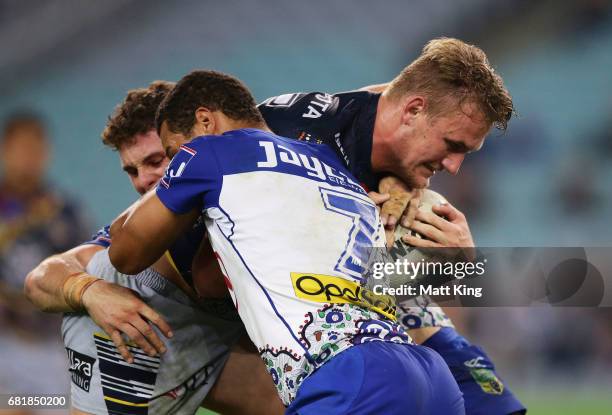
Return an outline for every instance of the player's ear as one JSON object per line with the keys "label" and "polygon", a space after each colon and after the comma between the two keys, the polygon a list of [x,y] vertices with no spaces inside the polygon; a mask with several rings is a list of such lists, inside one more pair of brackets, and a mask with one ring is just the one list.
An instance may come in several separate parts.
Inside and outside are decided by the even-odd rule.
{"label": "player's ear", "polygon": [[410,95],[405,97],[402,103],[402,122],[405,124],[410,124],[413,119],[418,116],[424,114],[425,104],[425,97],[418,95]]}
{"label": "player's ear", "polygon": [[195,120],[194,131],[198,136],[205,135],[213,135],[216,125],[216,121],[214,116],[212,112],[208,108],[202,107],[198,107],[195,112]]}

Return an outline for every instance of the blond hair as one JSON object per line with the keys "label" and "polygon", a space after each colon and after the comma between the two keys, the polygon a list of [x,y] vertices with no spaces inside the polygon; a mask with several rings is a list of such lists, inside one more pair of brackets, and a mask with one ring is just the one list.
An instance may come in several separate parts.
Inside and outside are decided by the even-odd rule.
{"label": "blond hair", "polygon": [[440,115],[444,111],[449,109],[449,105],[457,106],[467,102],[476,104],[488,122],[501,130],[505,130],[514,110],[512,99],[501,78],[490,65],[485,54],[480,48],[452,38],[440,38],[429,41],[424,47],[420,56],[403,70],[390,84],[387,94],[392,100],[410,94],[423,94],[427,100],[426,111],[432,116]]}

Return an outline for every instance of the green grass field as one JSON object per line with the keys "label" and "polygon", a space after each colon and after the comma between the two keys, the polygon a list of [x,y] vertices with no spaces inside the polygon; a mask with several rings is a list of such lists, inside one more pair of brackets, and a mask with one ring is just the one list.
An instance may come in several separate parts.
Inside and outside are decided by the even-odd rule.
{"label": "green grass field", "polygon": [[594,392],[577,392],[570,390],[549,391],[541,392],[543,391],[532,390],[517,393],[525,403],[529,410],[528,415],[612,415],[612,394],[601,390]]}
{"label": "green grass field", "polygon": [[[522,398],[529,410],[528,415],[612,415],[612,393],[607,394],[603,391],[589,394],[559,391],[548,391],[540,393],[532,391],[522,393],[518,393]],[[207,410],[199,410],[196,415],[214,415],[217,413]]]}

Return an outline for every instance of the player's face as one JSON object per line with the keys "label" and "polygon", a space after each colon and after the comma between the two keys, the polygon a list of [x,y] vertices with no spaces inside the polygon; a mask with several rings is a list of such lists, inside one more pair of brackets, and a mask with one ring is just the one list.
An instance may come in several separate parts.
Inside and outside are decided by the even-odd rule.
{"label": "player's face", "polygon": [[31,190],[41,183],[46,172],[49,158],[49,149],[47,141],[42,130],[33,126],[24,126],[15,130],[10,137],[6,136],[0,149],[0,156],[3,172],[4,180],[12,184],[16,184],[23,190]]}
{"label": "player's face", "polygon": [[438,171],[445,170],[453,175],[457,174],[466,154],[480,149],[490,128],[490,124],[471,105],[463,105],[463,111],[454,111],[447,115],[440,115],[433,117],[423,113],[419,116],[413,118],[408,126],[402,126],[398,131],[393,149],[397,159],[397,167],[393,173],[397,174],[412,187],[423,188],[428,186],[430,178]]}
{"label": "player's face", "polygon": [[142,195],[152,188],[163,176],[169,160],[166,156],[159,137],[154,129],[144,134],[137,134],[134,138],[134,142],[123,146],[119,150],[119,155],[121,160],[122,168],[128,175],[136,191]]}
{"label": "player's face", "polygon": [[161,126],[160,133],[161,142],[166,155],[170,160],[178,152],[181,145],[191,140],[192,137],[187,137],[181,133],[177,133],[173,132],[168,128],[168,124],[164,121]]}

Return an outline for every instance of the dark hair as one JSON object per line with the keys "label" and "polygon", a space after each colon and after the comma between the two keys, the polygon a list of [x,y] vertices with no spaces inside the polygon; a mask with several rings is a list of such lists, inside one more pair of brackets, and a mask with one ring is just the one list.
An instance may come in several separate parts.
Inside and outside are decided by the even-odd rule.
{"label": "dark hair", "polygon": [[6,119],[3,126],[0,140],[4,141],[18,130],[28,128],[34,129],[39,133],[38,135],[42,138],[46,138],[46,123],[44,118],[39,114],[33,111],[25,109],[27,110],[18,110],[11,113]]}
{"label": "dark hair", "polygon": [[204,107],[212,111],[220,111],[228,117],[237,121],[244,121],[258,126],[264,124],[264,120],[258,109],[254,98],[246,86],[238,79],[229,75],[219,72],[207,70],[197,70],[189,73],[180,80],[159,106],[156,119],[156,128],[159,134],[164,120],[171,131],[189,135],[195,123],[195,111],[200,107]]}
{"label": "dark hair", "polygon": [[174,86],[174,83],[163,81],[154,81],[146,88],[142,88],[130,90],[122,103],[116,107],[113,113],[108,119],[106,126],[101,136],[104,144],[118,150],[123,145],[133,143],[134,137],[138,134],[143,134],[155,129],[155,117],[158,106]]}
{"label": "dark hair", "polygon": [[504,131],[514,111],[512,99],[501,78],[490,65],[484,52],[476,46],[467,44],[457,39],[449,38],[440,38],[429,41],[424,47],[421,55],[403,70],[391,83],[388,90],[389,98],[397,98],[409,93],[422,93],[428,100],[428,106],[427,111],[433,116],[438,115],[444,111],[449,109],[449,105],[459,105],[465,101],[475,103],[489,122]]}

